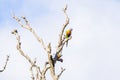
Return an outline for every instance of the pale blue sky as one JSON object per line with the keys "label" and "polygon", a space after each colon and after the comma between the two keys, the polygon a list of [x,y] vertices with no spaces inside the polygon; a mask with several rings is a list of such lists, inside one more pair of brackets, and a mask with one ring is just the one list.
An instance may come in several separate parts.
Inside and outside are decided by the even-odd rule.
{"label": "pale blue sky", "polygon": [[12,20],[11,12],[13,11],[16,15],[17,16],[26,16],[30,22],[33,29],[34,28],[35,29],[38,34],[38,35],[42,37],[46,44],[51,41],[53,49],[53,53],[55,52],[56,40],[57,42],[58,38],[59,31],[65,21],[65,18],[63,14],[62,9],[66,3],[67,1],[68,7],[68,14],[70,18],[70,23],[68,27],[69,28],[73,28],[73,37],[71,41],[69,42],[69,46],[68,48],[64,48],[63,55],[64,62],[59,64],[57,64],[58,71],[61,66],[62,66],[66,68],[66,70],[63,74],[60,80],[120,80],[120,75],[119,77],[120,71],[120,26],[120,0],[65,0],[29,0],[0,0],[0,69],[4,63],[7,54],[11,55],[10,56],[10,60],[6,69],[3,73],[0,73],[0,80],[31,80],[30,76],[29,68],[30,66],[26,61],[18,52],[16,49],[16,42],[15,37],[11,34],[10,34],[13,29],[18,29],[19,32],[21,36],[21,40],[23,44],[23,49],[33,60],[36,56],[37,58],[38,63],[41,67],[46,58],[46,54],[44,54],[45,52],[30,32],[24,29],[23,30],[13,18]]}

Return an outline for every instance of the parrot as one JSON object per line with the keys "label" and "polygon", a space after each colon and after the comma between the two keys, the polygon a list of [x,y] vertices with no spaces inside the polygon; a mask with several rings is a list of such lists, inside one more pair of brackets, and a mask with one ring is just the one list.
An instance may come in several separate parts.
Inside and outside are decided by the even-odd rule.
{"label": "parrot", "polygon": [[[69,29],[67,29],[65,35],[66,40],[67,39],[71,36],[72,32],[73,29],[71,28]],[[68,40],[66,43],[66,48],[68,45]]]}
{"label": "parrot", "polygon": [[58,53],[57,56],[58,59],[62,56],[61,53]]}
{"label": "parrot", "polygon": [[57,55],[56,53],[57,57],[57,61],[63,62],[63,59],[61,58],[62,54],[59,52]]}
{"label": "parrot", "polygon": [[57,61],[63,62],[63,59],[60,57],[62,56],[60,52],[58,53],[56,53],[54,59],[54,65],[56,62]]}

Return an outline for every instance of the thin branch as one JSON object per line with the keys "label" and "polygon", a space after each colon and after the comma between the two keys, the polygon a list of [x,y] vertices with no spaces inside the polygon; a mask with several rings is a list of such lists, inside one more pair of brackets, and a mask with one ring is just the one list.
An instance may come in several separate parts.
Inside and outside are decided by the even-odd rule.
{"label": "thin branch", "polygon": [[48,63],[46,62],[44,67],[42,71],[42,74],[45,75],[47,71],[50,67],[46,65],[48,65]]}
{"label": "thin branch", "polygon": [[3,72],[6,68],[7,64],[9,60],[9,56],[7,54],[7,58],[4,66],[2,70],[0,70],[0,72]]}
{"label": "thin branch", "polygon": [[61,31],[59,35],[59,39],[56,51],[56,55],[61,52],[62,54],[62,50],[64,46],[65,42],[66,42],[71,39],[68,38],[66,41],[65,35],[63,35],[65,29],[69,23],[69,18],[66,11],[67,11],[67,4],[63,10],[64,13],[66,18],[66,22],[64,23]]}
{"label": "thin branch", "polygon": [[[40,69],[40,67],[35,64],[33,65],[31,65],[30,72],[31,72],[31,76],[32,80],[40,80],[40,76],[42,73]],[[36,71],[34,74],[33,69],[37,70]],[[35,75],[36,72],[36,77]]]}
{"label": "thin branch", "polygon": [[25,16],[20,17],[23,19],[24,19],[24,20],[27,26],[28,24],[29,26],[29,23]]}
{"label": "thin branch", "polygon": [[42,73],[39,66],[37,66],[39,73],[42,74]]}
{"label": "thin branch", "polygon": [[41,78],[42,80],[46,80],[45,73],[46,75],[46,72],[51,68],[49,67],[45,67],[42,71]]}
{"label": "thin branch", "polygon": [[62,41],[63,34],[65,29],[69,23],[69,18],[66,12],[67,10],[67,4],[63,10],[64,14],[65,14],[66,20],[65,25],[64,23],[61,31],[59,35],[58,47],[61,45]]}
{"label": "thin branch", "polygon": [[36,80],[35,79],[33,71],[33,66],[30,67],[31,76],[32,80]]}
{"label": "thin branch", "polygon": [[21,48],[20,35],[19,35],[17,30],[15,30],[11,33],[14,34],[17,40],[17,46],[16,46],[18,51],[19,51],[22,56],[32,65],[34,65],[34,63],[30,58],[29,56],[25,54]]}
{"label": "thin branch", "polygon": [[60,77],[65,70],[66,69],[61,68],[61,71],[59,75],[58,76],[59,79]]}
{"label": "thin branch", "polygon": [[72,37],[72,36],[68,38],[63,40],[62,44],[61,45],[57,50],[56,53],[58,53],[62,52],[64,46],[66,42],[70,40]]}
{"label": "thin branch", "polygon": [[40,80],[40,75],[39,77],[40,74],[38,69],[36,67],[36,80]]}
{"label": "thin branch", "polygon": [[[18,17],[13,14],[12,13],[13,19],[15,19],[21,26],[22,27],[26,29],[30,29],[30,28],[27,24],[27,26],[21,22],[21,21]],[[28,23],[29,22],[25,23],[28,24]],[[22,18],[23,18],[23,17],[22,16]]]}
{"label": "thin branch", "polygon": [[45,45],[43,40],[41,40],[43,39],[39,37],[35,31],[31,28],[29,23],[27,19],[25,19],[27,18],[23,16],[21,17],[25,22],[27,24],[23,24],[19,18],[13,14],[13,18],[20,24],[20,26],[28,30],[32,33],[33,33],[33,34],[37,40],[39,42],[40,42],[45,51],[47,51],[47,49]]}
{"label": "thin branch", "polygon": [[46,62],[43,69],[40,73],[41,74],[39,79],[42,80],[46,80],[46,79],[45,75],[49,68],[50,70],[50,67],[46,65],[50,64],[47,62]]}
{"label": "thin branch", "polygon": [[36,72],[36,80],[40,80],[41,71],[39,71],[40,69],[37,65],[35,66]]}
{"label": "thin branch", "polygon": [[36,59],[35,57],[34,63],[35,64],[30,66],[33,66],[35,68],[36,72],[36,76],[34,76],[35,74],[34,72],[32,76],[32,72],[31,71],[32,79],[34,77],[36,79],[34,80],[39,80],[40,78],[39,74],[40,75],[41,74],[40,67],[36,65]]}

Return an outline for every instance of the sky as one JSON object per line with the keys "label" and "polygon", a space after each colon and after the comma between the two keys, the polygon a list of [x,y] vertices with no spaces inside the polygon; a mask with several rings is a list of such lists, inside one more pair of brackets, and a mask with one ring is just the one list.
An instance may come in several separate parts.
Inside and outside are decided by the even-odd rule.
{"label": "sky", "polygon": [[[0,0],[0,70],[3,66],[6,58],[6,55],[10,55],[10,59],[7,66],[6,70],[4,72],[0,73],[0,80],[31,80],[31,75],[29,70],[30,66],[30,65],[19,53],[16,48],[16,42],[15,36],[10,33],[15,29],[17,29],[21,37],[22,47],[25,53],[30,56],[33,61],[36,57],[37,59],[37,64],[41,66],[41,68],[47,58],[46,56],[47,56],[45,52],[41,46],[30,32],[20,27],[20,26],[12,17],[12,11],[17,17],[26,16],[31,26],[44,41],[46,45],[50,42],[51,42],[53,51],[52,49],[53,55],[55,51],[60,30],[61,30],[62,26],[65,22],[65,17],[62,10],[67,2],[68,8],[67,12],[70,19],[70,23],[67,27],[67,29],[69,28],[73,28],[72,37],[73,38],[69,41],[69,45],[68,47],[64,47],[63,54],[64,63],[57,63],[57,72],[59,72],[61,66],[62,67],[66,68],[66,70],[62,75],[60,79],[61,80],[116,80],[120,80],[120,75],[119,77],[120,71],[120,36],[119,38],[120,32],[120,0],[33,0]],[[48,75],[47,79],[50,80],[49,77],[48,73],[46,74]]]}

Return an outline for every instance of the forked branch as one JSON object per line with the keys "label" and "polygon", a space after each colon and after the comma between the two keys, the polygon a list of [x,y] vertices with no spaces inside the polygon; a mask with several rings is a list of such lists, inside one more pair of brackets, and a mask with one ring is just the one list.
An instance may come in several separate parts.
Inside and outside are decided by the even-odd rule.
{"label": "forked branch", "polygon": [[24,25],[21,21],[21,19],[20,19],[16,16],[13,14],[13,18],[19,23],[21,27],[27,29],[28,30],[34,35],[38,42],[40,42],[45,51],[47,50],[43,40],[41,40],[43,39],[39,37],[35,31],[31,28],[29,23],[27,19],[25,19],[27,18],[23,16],[21,17],[25,22],[25,23]]}
{"label": "forked branch", "polygon": [[[30,69],[31,73],[32,78],[31,76],[32,80],[46,80],[45,77],[45,75],[47,71],[50,67],[47,66],[48,63],[45,64],[45,66],[41,72],[39,65],[38,67],[36,64],[36,60],[34,61],[32,61],[30,57],[24,53],[22,49],[21,48],[20,35],[19,35],[17,30],[12,31],[12,34],[14,34],[17,40],[17,49],[20,53],[31,65]],[[36,70],[36,77],[33,71],[34,67]]]}

